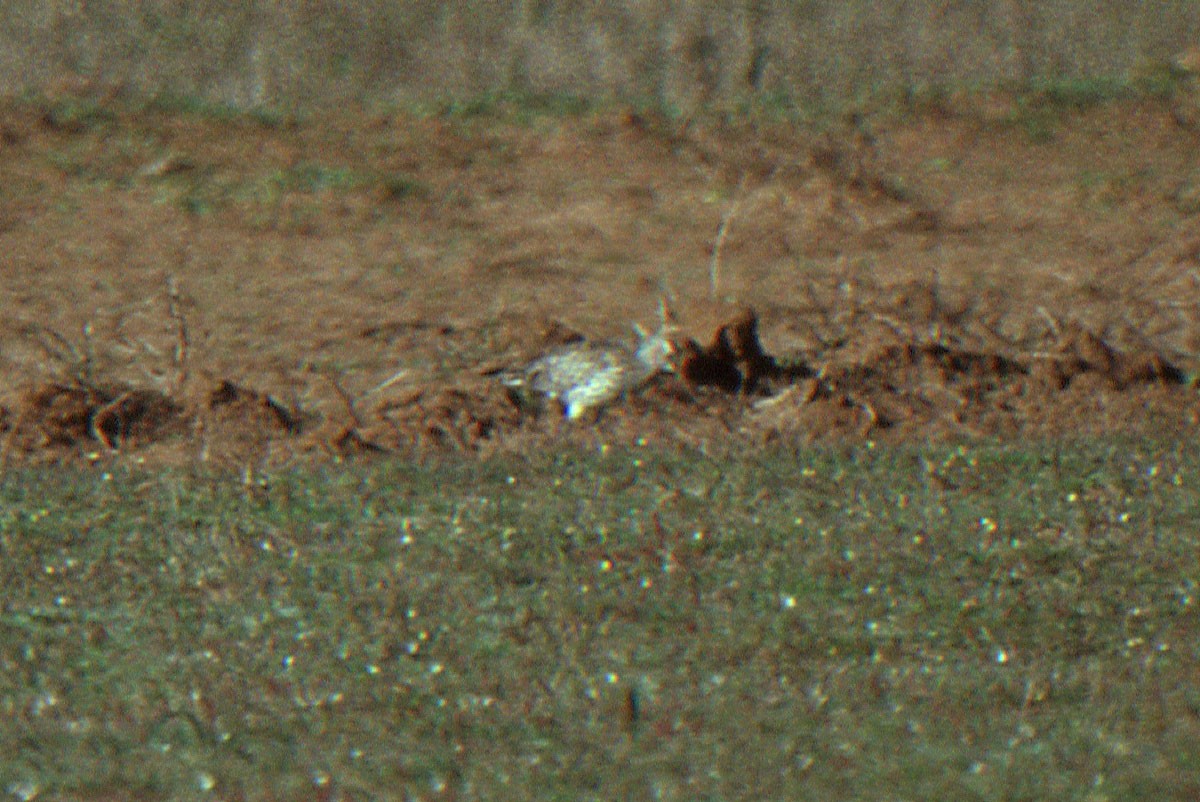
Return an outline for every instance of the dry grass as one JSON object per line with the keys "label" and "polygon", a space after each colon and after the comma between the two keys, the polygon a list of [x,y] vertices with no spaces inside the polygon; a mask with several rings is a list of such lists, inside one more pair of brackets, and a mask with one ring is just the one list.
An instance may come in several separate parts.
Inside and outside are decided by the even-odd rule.
{"label": "dry grass", "polygon": [[0,91],[51,90],[64,80],[149,93],[191,97],[243,107],[312,105],[354,97],[386,102],[505,93],[642,99],[687,115],[713,104],[728,106],[753,98],[797,104],[858,96],[885,87],[1012,83],[1128,74],[1151,63],[1161,63],[1200,40],[1200,13],[1193,2],[1174,0],[1131,15],[1128,2],[1080,2],[959,3],[929,0],[906,4],[903,13],[888,14],[871,2],[737,2],[671,3],[664,0],[505,2],[486,0],[434,5],[416,0],[316,0],[300,3],[202,1],[197,3],[121,0],[81,4],[64,0],[17,0],[0,8]]}

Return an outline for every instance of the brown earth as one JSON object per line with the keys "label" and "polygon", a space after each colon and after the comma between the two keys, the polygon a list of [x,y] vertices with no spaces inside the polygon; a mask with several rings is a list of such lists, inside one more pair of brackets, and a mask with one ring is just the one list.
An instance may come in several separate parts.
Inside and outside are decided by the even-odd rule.
{"label": "brown earth", "polygon": [[[1192,377],[1200,348],[1200,135],[1169,101],[1140,99],[1075,110],[1035,96],[972,95],[854,117],[824,130],[764,119],[677,123],[627,109],[532,120],[511,109],[474,117],[421,117],[360,111],[297,121],[169,112],[115,97],[68,97],[0,106],[0,377],[0,450],[4,463],[125,457],[157,465],[195,461],[249,469],[280,462],[393,452],[526,450],[564,442],[674,441],[693,444],[992,436],[1058,436],[1196,429],[1200,402]],[[553,409],[534,409],[509,393],[493,374],[580,335],[625,339],[630,323],[654,324],[664,295],[682,325],[678,376],[663,376],[586,422],[568,423]]]}

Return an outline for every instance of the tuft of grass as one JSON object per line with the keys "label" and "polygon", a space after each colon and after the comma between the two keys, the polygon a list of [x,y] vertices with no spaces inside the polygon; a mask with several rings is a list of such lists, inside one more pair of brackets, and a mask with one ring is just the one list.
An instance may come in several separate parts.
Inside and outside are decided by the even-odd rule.
{"label": "tuft of grass", "polygon": [[333,167],[311,162],[304,162],[274,173],[269,179],[283,191],[313,194],[329,190],[342,190],[356,188],[369,180],[348,167]]}
{"label": "tuft of grass", "polygon": [[221,177],[208,170],[191,172],[168,181],[164,189],[164,196],[175,197],[180,206],[191,215],[202,216],[233,206],[243,206],[247,219],[253,227],[274,228],[285,225],[292,230],[300,230],[321,217],[319,211],[309,203],[301,203],[288,210],[289,219],[285,221],[282,209],[285,199],[292,195],[309,196],[327,192],[349,192],[370,185],[377,180],[371,175],[345,166],[331,166],[310,162],[302,163],[253,176]]}
{"label": "tuft of grass", "polygon": [[46,104],[42,119],[48,127],[54,130],[77,134],[103,129],[116,121],[117,113],[111,106],[96,98],[80,97],[66,97]]}
{"label": "tuft of grass", "polygon": [[1025,92],[1026,96],[1032,101],[1069,111],[1082,111],[1104,104],[1127,98],[1134,93],[1135,88],[1127,78],[1099,76],[1082,79],[1070,79],[1036,80],[1030,83]]}
{"label": "tuft of grass", "polygon": [[213,121],[230,122],[244,118],[247,112],[231,103],[209,100],[198,95],[167,92],[159,92],[150,97],[145,105],[147,110],[170,116],[175,115],[208,119]]}
{"label": "tuft of grass", "polygon": [[400,202],[411,199],[428,198],[432,193],[431,189],[428,184],[412,176],[402,173],[392,173],[383,177],[381,181],[386,199],[396,202]]}
{"label": "tuft of grass", "polygon": [[513,89],[505,89],[479,93],[471,96],[448,98],[436,105],[437,112],[440,116],[459,119],[484,118],[526,125],[543,118],[582,117],[595,109],[597,102],[585,96],[571,93],[547,92],[532,92]]}
{"label": "tuft of grass", "polygon": [[1016,105],[1007,122],[1025,132],[1031,142],[1044,143],[1055,139],[1066,115],[1085,111],[1106,104],[1141,96],[1151,96],[1153,85],[1143,86],[1127,78],[1099,76],[1083,79],[1036,79],[1016,88]]}
{"label": "tuft of grass", "polygon": [[1200,693],[1192,681],[1200,637],[1195,560],[1200,502],[1200,459],[1183,444],[1110,441],[841,448],[726,454],[632,447],[422,464],[398,461],[313,468],[270,476],[252,493],[234,477],[186,471],[153,474],[123,466],[9,472],[0,484],[0,666],[0,787],[24,795],[279,798],[761,799],[766,798],[1194,798],[1200,783],[1193,747],[1200,732]]}

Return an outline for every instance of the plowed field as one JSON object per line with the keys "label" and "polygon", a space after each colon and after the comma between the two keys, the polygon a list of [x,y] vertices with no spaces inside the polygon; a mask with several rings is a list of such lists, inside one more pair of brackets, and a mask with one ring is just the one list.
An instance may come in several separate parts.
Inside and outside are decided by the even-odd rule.
{"label": "plowed field", "polygon": [[[1200,398],[1192,380],[1200,347],[1200,136],[1164,101],[1141,99],[1076,109],[1043,98],[976,95],[814,126],[760,120],[681,122],[624,109],[545,117],[501,106],[478,115],[427,116],[359,111],[294,120],[139,106],[119,97],[11,102],[0,108],[0,439],[4,461],[95,460],[114,454],[153,464],[257,465],[388,452],[526,450],[570,442],[676,441],[691,444],[993,436],[1066,436],[1142,430],[1191,432],[1200,420]],[[574,336],[628,340],[630,323],[654,326],[664,296],[681,324],[679,374],[662,376],[594,417],[575,423],[511,396],[494,375]]]}

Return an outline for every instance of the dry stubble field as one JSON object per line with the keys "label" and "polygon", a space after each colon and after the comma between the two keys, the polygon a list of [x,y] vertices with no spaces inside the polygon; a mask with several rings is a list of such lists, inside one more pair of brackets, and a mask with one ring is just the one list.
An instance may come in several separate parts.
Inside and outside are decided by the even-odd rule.
{"label": "dry stubble field", "polygon": [[[632,109],[494,102],[429,114],[352,111],[297,120],[83,95],[12,101],[0,108],[0,249],[5,279],[0,286],[0,424],[5,462],[94,459],[117,453],[151,464],[205,463],[238,469],[372,452],[525,450],[563,441],[676,441],[695,446],[820,440],[1083,434],[1193,428],[1200,414],[1192,377],[1200,347],[1200,137],[1166,100],[1142,97],[1100,101],[1049,92],[935,97],[817,126],[760,117],[679,121]],[[682,379],[667,376],[581,426],[517,404],[490,374],[574,335],[627,338],[630,322],[653,324],[661,296],[669,299],[692,345]]]}

